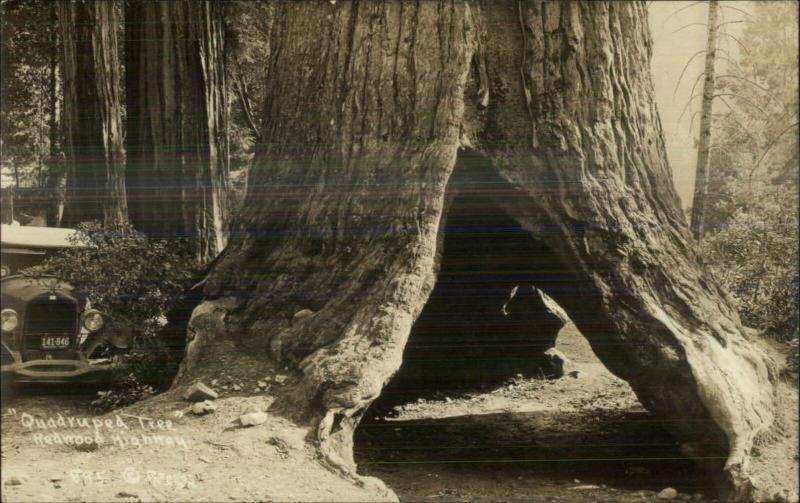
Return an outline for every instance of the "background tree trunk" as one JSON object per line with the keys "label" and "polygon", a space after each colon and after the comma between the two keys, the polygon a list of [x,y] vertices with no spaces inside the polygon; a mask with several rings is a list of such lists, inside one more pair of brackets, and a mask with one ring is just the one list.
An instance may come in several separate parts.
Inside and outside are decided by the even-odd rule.
{"label": "background tree trunk", "polygon": [[129,159],[127,175],[131,220],[135,227],[153,236],[189,236],[194,238],[197,262],[207,262],[224,248],[226,241],[228,166],[228,110],[223,59],[222,5],[217,2],[183,0],[171,2],[144,0],[128,2],[126,9],[127,122]]}
{"label": "background tree trunk", "polygon": [[127,220],[127,209],[124,172],[125,168],[125,153],[123,145],[119,50],[117,40],[118,17],[113,2],[79,0],[75,2],[59,1],[57,5],[62,47],[63,108],[64,148],[67,167],[65,222],[69,227],[86,220],[99,220],[107,222],[121,222]]}
{"label": "background tree trunk", "polygon": [[50,62],[49,107],[50,111],[49,130],[49,156],[45,184],[49,192],[49,203],[47,209],[47,226],[60,227],[63,215],[65,200],[65,179],[63,155],[60,149],[60,142],[61,130],[58,115],[59,110],[57,82],[59,45],[58,31],[57,4],[53,3],[50,7],[52,24],[50,36],[51,47]]}
{"label": "background tree trunk", "polygon": [[704,81],[702,101],[695,184],[692,206],[691,221],[692,232],[695,239],[699,241],[704,234],[706,197],[709,174],[712,118],[713,104],[715,89],[715,69],[719,6],[716,0],[709,1],[708,26],[708,36],[705,56]]}
{"label": "background tree trunk", "polygon": [[[709,458],[721,452],[728,462],[711,467],[726,475],[723,486],[741,496],[754,489],[748,463],[750,448],[774,423],[773,369],[767,356],[745,336],[736,312],[703,274],[672,183],[649,73],[651,41],[643,2],[487,2],[483,7],[471,2],[366,2],[280,2],[272,30],[263,128],[246,201],[229,246],[211,269],[204,286],[207,301],[198,306],[189,322],[189,347],[176,387],[197,378],[212,379],[224,364],[227,373],[253,373],[288,364],[295,372],[288,386],[279,390],[275,409],[313,429],[312,440],[329,466],[353,477],[352,434],[364,412],[400,365],[411,328],[433,289],[442,255],[448,204],[460,191],[475,190],[501,208],[537,242],[544,255],[530,260],[558,270],[555,280],[542,270],[535,284],[564,308],[609,369],[629,382],[646,408],[670,420],[680,438],[707,442]],[[465,187],[450,180],[459,151],[466,146],[488,161]]]}

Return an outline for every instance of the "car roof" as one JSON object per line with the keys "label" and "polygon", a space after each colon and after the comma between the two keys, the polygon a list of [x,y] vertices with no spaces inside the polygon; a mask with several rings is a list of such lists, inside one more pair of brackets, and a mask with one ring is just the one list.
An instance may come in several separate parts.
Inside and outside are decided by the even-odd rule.
{"label": "car roof", "polygon": [[70,242],[69,237],[78,234],[74,229],[49,227],[30,227],[15,225],[8,225],[4,224],[0,226],[0,242],[3,248],[41,248],[45,249],[68,248],[80,248],[82,245]]}

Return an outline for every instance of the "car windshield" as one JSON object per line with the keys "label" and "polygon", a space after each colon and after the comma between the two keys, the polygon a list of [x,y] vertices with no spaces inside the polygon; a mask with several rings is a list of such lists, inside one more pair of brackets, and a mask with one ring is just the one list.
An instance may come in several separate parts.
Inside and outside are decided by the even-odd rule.
{"label": "car windshield", "polygon": [[3,249],[0,258],[0,262],[5,269],[6,267],[10,274],[15,274],[24,269],[39,265],[44,261],[48,254],[45,250],[29,249],[24,249],[18,248],[16,249]]}
{"label": "car windshield", "polygon": [[2,256],[3,275],[16,274],[25,269],[39,265],[48,257],[59,250],[85,246],[75,240],[76,233],[75,229],[47,227],[23,226],[3,224],[0,229],[2,238],[0,249]]}

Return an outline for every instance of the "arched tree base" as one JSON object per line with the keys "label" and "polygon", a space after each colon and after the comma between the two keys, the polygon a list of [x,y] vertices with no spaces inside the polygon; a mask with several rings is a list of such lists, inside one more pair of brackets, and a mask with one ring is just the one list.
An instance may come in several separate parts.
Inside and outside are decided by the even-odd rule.
{"label": "arched tree base", "polygon": [[[558,273],[550,284],[538,285],[567,312],[607,368],[630,383],[644,407],[673,424],[677,433],[704,439],[726,459],[723,469],[715,468],[731,497],[769,500],[776,487],[756,487],[759,477],[751,471],[752,447],[774,427],[776,374],[771,361],[745,331],[724,294],[707,280],[686,228],[667,162],[649,74],[649,37],[644,4],[636,2],[503,2],[335,3],[298,2],[278,4],[270,60],[262,149],[255,158],[243,212],[226,249],[209,274],[203,291],[209,300],[197,307],[190,323],[188,357],[178,383],[220,370],[287,368],[293,377],[275,391],[273,410],[311,428],[310,441],[327,467],[356,478],[351,436],[361,417],[401,365],[408,338],[437,282],[448,203],[459,176],[452,174],[459,154],[478,153],[477,180],[502,182],[504,189],[490,199],[541,248]],[[704,453],[700,443],[690,449]]]}
{"label": "arched tree base", "polygon": [[[673,433],[684,441],[685,448],[714,481],[720,493],[737,499],[774,500],[773,488],[757,488],[746,463],[732,463],[729,438],[698,396],[698,388],[691,376],[668,366],[653,368],[645,347],[632,352],[621,351],[613,323],[601,314],[591,281],[542,243],[543,235],[522,228],[531,228],[519,188],[502,177],[487,158],[467,149],[457,164],[471,168],[453,174],[439,230],[433,270],[439,283],[454,279],[455,263],[473,273],[469,291],[481,301],[461,313],[446,312],[456,305],[435,306],[440,300],[435,292],[427,298],[415,325],[389,335],[407,342],[402,348],[412,362],[411,378],[404,377],[405,366],[399,366],[399,387],[439,384],[434,390],[450,389],[447,384],[468,387],[510,377],[525,368],[529,375],[545,367],[541,355],[552,346],[565,316],[550,297],[560,299],[579,326],[587,327],[592,347],[608,367],[630,382],[645,406],[676,427]],[[323,348],[323,355],[342,358],[339,364],[353,379],[338,381],[338,374],[321,370],[320,353],[300,361],[284,358],[277,343],[250,336],[240,329],[244,303],[235,297],[223,297],[198,304],[189,320],[187,353],[175,386],[199,380],[209,382],[221,372],[239,381],[279,374],[290,376],[284,383],[269,390],[275,400],[269,411],[309,428],[308,441],[318,452],[322,464],[347,480],[381,494],[393,494],[379,480],[358,476],[353,455],[353,435],[362,417],[382,389],[366,396],[360,390],[376,383],[356,380],[371,365],[356,349],[336,347]],[[438,354],[443,361],[463,350],[468,359],[477,356],[470,345],[480,336],[501,354],[518,351],[517,343],[534,347],[517,363],[490,359],[490,366],[476,367],[468,361],[469,370],[440,360],[437,367],[445,372],[420,381],[413,359],[431,348],[442,341],[436,337],[457,335],[467,326],[477,330],[450,348],[449,354]],[[275,338],[299,332],[320,313],[300,310],[285,319],[271,319],[269,324],[284,327]],[[527,267],[513,267],[514,254],[504,259],[507,275],[498,282],[496,271],[475,271],[473,266],[490,263],[504,252],[503,246],[525,252],[515,258],[526,260]],[[492,331],[500,319],[513,328],[519,319],[505,320],[521,305],[534,308],[525,312],[517,340],[502,331],[500,339]],[[749,438],[750,445],[771,443],[770,428],[764,428]],[[493,249],[470,231],[492,231]],[[527,285],[531,285],[534,298],[526,300],[519,292]],[[681,409],[664,410],[664,399],[681,404]],[[752,344],[747,359],[760,354],[757,344]],[[653,345],[653,341],[625,342],[628,346]],[[456,326],[440,327],[441,320],[456,320]],[[392,385],[385,389],[390,393],[397,392],[397,383],[383,378]],[[505,245],[498,229],[513,235]],[[407,338],[422,330],[417,343],[409,343]],[[498,318],[491,318],[488,311],[496,307]],[[465,210],[475,203],[482,211]],[[455,231],[456,237],[448,239],[448,228]],[[458,193],[471,195],[459,201]],[[665,351],[659,345],[649,351]],[[425,313],[433,305],[433,315]]]}

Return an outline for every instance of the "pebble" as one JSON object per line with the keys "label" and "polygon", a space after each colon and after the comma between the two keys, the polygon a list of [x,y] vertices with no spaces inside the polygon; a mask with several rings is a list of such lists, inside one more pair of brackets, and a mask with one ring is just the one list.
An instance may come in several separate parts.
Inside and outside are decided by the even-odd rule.
{"label": "pebble", "polygon": [[259,425],[263,423],[267,420],[268,416],[265,412],[251,412],[243,415],[239,418],[240,422],[242,426],[254,426]]}
{"label": "pebble", "polygon": [[17,486],[22,485],[22,479],[18,477],[13,476],[11,477],[5,481],[5,485],[13,486]]}
{"label": "pebble", "polygon": [[214,403],[208,400],[196,403],[192,406],[191,411],[196,415],[205,415],[211,413],[215,411],[216,407]]}
{"label": "pebble", "polygon": [[669,487],[664,489],[657,494],[657,498],[663,500],[671,500],[677,498],[678,494],[677,490],[673,488]]}
{"label": "pebble", "polygon": [[218,393],[201,382],[198,382],[193,384],[185,391],[183,396],[185,400],[196,402],[201,402],[207,400],[213,400],[218,398]]}
{"label": "pebble", "polygon": [[260,388],[263,389],[267,387],[267,383],[264,381],[258,381],[257,385],[259,389]]}
{"label": "pebble", "polygon": [[277,382],[279,384],[283,384],[288,378],[288,376],[284,375],[280,374],[282,375],[276,375],[275,378],[275,382]]}
{"label": "pebble", "polygon": [[241,391],[242,387],[238,384],[236,384],[231,388],[235,391]]}

